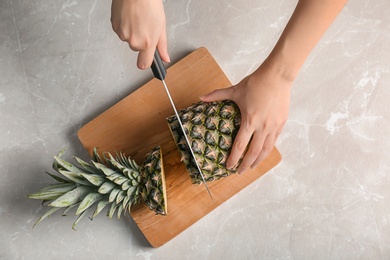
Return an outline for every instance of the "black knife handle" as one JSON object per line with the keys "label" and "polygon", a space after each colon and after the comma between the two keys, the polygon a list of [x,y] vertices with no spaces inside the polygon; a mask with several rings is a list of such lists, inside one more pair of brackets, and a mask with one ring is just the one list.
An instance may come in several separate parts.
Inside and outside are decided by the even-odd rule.
{"label": "black knife handle", "polygon": [[154,77],[160,80],[164,80],[166,76],[166,70],[159,54],[158,50],[156,49],[154,56],[153,62],[151,66],[152,71],[154,75]]}

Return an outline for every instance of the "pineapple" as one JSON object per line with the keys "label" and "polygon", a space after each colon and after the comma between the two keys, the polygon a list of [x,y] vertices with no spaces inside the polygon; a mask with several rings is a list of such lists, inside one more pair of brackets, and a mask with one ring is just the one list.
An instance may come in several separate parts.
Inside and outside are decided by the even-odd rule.
{"label": "pineapple", "polygon": [[[206,181],[213,181],[230,175],[236,173],[236,170],[226,169],[226,162],[229,154],[235,137],[238,131],[240,124],[240,112],[238,107],[232,100],[207,103],[203,102],[199,102],[179,111],[178,112],[195,155],[195,158],[204,175]],[[167,121],[174,139],[181,154],[181,158],[190,174],[190,177],[193,184],[199,184],[203,182],[195,164],[176,116],[174,115],[167,118]]]}
{"label": "pineapple", "polygon": [[162,155],[159,145],[146,155],[144,163],[140,166],[133,160],[127,157],[122,153],[118,154],[115,159],[110,153],[104,154],[104,161],[99,155],[96,149],[94,149],[92,162],[88,163],[76,157],[75,158],[79,165],[76,166],[60,158],[66,149],[62,149],[58,155],[54,156],[53,169],[66,178],[49,173],[58,183],[42,189],[38,193],[27,195],[28,198],[39,199],[49,203],[48,206],[52,208],[46,212],[42,217],[38,219],[34,226],[48,216],[60,209],[64,209],[63,216],[71,209],[77,207],[76,214],[79,216],[74,223],[72,228],[74,229],[76,225],[92,205],[98,203],[91,219],[101,212],[107,205],[109,208],[107,214],[111,219],[116,210],[118,218],[135,204],[144,203],[157,214],[166,215],[167,211],[166,191],[165,180],[162,162]]}
{"label": "pineapple", "polygon": [[[96,207],[91,219],[101,212],[105,207],[109,206],[107,214],[111,219],[117,210],[118,218],[129,210],[132,205],[144,203],[157,214],[167,215],[166,189],[161,150],[159,145],[146,155],[144,163],[140,166],[135,161],[121,153],[114,158],[110,153],[105,153],[103,160],[94,148],[92,163],[88,163],[76,157],[78,167],[62,159],[64,149],[56,156],[54,156],[53,169],[64,177],[49,173],[58,183],[42,189],[37,193],[26,196],[30,198],[43,200],[51,208],[41,217],[37,221],[34,226],[47,217],[60,209],[64,209],[63,215],[73,208],[77,208],[76,213],[78,217],[74,223],[73,228],[95,203]],[[199,102],[178,112],[194,152],[197,161],[207,181],[213,181],[236,173],[236,169],[227,169],[226,164],[234,139],[240,126],[240,112],[238,106],[232,101],[226,100],[212,103]],[[202,184],[202,178],[191,155],[182,131],[175,115],[167,118],[169,127],[182,157],[181,159],[189,172],[192,184]]]}

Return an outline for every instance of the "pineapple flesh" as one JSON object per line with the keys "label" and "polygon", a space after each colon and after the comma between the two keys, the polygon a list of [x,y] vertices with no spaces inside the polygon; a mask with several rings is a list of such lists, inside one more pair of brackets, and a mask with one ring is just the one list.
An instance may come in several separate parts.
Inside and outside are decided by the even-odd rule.
{"label": "pineapple flesh", "polygon": [[142,178],[144,181],[145,192],[143,192],[143,200],[150,209],[156,212],[156,214],[167,215],[167,200],[164,198],[167,198],[166,189],[165,177],[162,158],[161,153],[161,149],[154,149],[153,151],[147,154],[142,168]]}
{"label": "pineapple flesh", "polygon": [[[240,124],[240,112],[238,107],[233,101],[227,100],[222,101],[206,103],[204,102],[199,102],[177,112],[182,122],[188,138],[194,152],[195,158],[203,173],[206,181],[214,181],[238,172],[234,169],[226,169],[226,162],[231,150],[234,139],[238,131]],[[174,139],[181,154],[181,158],[190,174],[190,177],[193,184],[202,184],[202,178],[196,166],[176,116],[174,115],[167,118],[167,121]]]}
{"label": "pineapple flesh", "polygon": [[73,208],[77,207],[76,214],[78,217],[74,223],[73,228],[95,203],[96,207],[91,219],[101,212],[108,205],[107,215],[111,218],[116,212],[118,217],[130,210],[130,207],[135,204],[144,203],[157,214],[166,215],[167,211],[166,191],[164,173],[163,169],[161,148],[158,146],[146,155],[144,163],[140,166],[133,160],[122,153],[118,154],[115,158],[109,153],[104,154],[104,161],[94,148],[93,159],[90,164],[76,157],[77,166],[66,161],[61,158],[65,149],[61,150],[57,156],[54,156],[53,169],[62,176],[47,173],[59,183],[41,189],[38,193],[27,195],[28,198],[44,200],[42,201],[52,208],[46,212],[34,225],[34,226],[47,217],[60,209],[64,209],[63,215]]}

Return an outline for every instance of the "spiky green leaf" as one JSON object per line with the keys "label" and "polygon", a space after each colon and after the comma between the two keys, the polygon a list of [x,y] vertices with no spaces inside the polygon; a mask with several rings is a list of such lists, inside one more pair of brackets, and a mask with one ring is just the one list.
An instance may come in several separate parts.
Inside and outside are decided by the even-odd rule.
{"label": "spiky green leaf", "polygon": [[140,172],[136,171],[132,171],[134,172],[131,172],[131,177],[130,178],[134,179],[138,179],[139,176],[140,178]]}
{"label": "spiky green leaf", "polygon": [[132,184],[131,180],[128,180],[121,185],[122,190],[128,190],[131,186],[132,188]]}
{"label": "spiky green leaf", "polygon": [[113,181],[118,185],[121,185],[128,180],[128,178],[123,176],[121,176],[117,178]]}
{"label": "spiky green leaf", "polygon": [[70,172],[66,170],[63,170],[59,169],[59,173],[60,173],[70,180],[75,183],[77,183],[88,186],[92,186],[92,184],[83,177],[80,173],[76,173]]}
{"label": "spiky green leaf", "polygon": [[131,176],[129,174],[136,172],[139,172],[140,168],[140,166],[133,160],[129,157],[128,159],[123,153],[121,153],[117,156],[116,160],[127,169],[124,172],[128,178],[129,177]]}
{"label": "spiky green leaf", "polygon": [[[47,174],[57,181],[63,183],[71,183],[71,181],[66,179],[64,179],[56,175],[52,174],[48,172],[46,172]],[[57,171],[58,173],[58,170]]]}
{"label": "spiky green leaf", "polygon": [[37,220],[33,226],[34,227],[40,222],[44,219],[60,209],[61,208],[57,208],[55,207],[48,210],[48,211]]}
{"label": "spiky green leaf", "polygon": [[[52,166],[52,167],[55,171],[59,171],[58,170],[60,167],[61,166],[57,164],[59,163],[55,160],[54,159]],[[57,155],[57,157],[62,157],[63,153],[64,154],[67,147],[65,147],[67,146],[63,147]]]}
{"label": "spiky green leaf", "polygon": [[139,174],[139,170],[135,170],[130,168],[124,168],[122,174],[131,179],[134,179],[134,176],[138,176]]}
{"label": "spiky green leaf", "polygon": [[57,156],[54,156],[54,160],[56,161],[58,165],[62,167],[63,168],[58,168],[59,170],[64,169],[75,174],[82,172],[81,169],[71,163],[70,163],[63,159]]}
{"label": "spiky green leaf", "polygon": [[123,201],[122,204],[125,209],[126,209],[128,205],[130,200],[130,196],[125,196]]}
{"label": "spiky green leaf", "polygon": [[77,186],[73,183],[59,183],[57,184],[53,184],[48,186],[41,189],[41,191],[45,191],[60,192],[66,192],[71,190],[71,189],[76,187]]}
{"label": "spiky green leaf", "polygon": [[76,204],[69,206],[63,211],[62,216],[66,216],[67,213],[73,208],[79,205],[81,203],[76,203]]}
{"label": "spiky green leaf", "polygon": [[110,176],[107,176],[107,179],[112,180],[110,181],[114,182],[114,180],[120,177],[123,177],[123,175],[119,173],[113,173],[115,174],[111,174]]}
{"label": "spiky green leaf", "polygon": [[108,182],[103,183],[99,189],[98,192],[102,194],[107,194],[111,192],[116,186],[116,184],[110,181],[106,181]]}
{"label": "spiky green leaf", "polygon": [[117,161],[115,159],[109,152],[108,154],[108,158],[106,159],[107,163],[111,164],[112,168],[114,168],[120,170],[122,173],[124,169],[127,169],[124,166]]}
{"label": "spiky green leaf", "polygon": [[131,166],[130,168],[134,169],[138,171],[139,171],[140,167],[136,162],[137,161],[133,160],[129,157],[127,158],[126,159],[126,160],[129,164]]}
{"label": "spiky green leaf", "polygon": [[142,193],[141,186],[138,186],[135,191],[135,195],[137,196]]}
{"label": "spiky green leaf", "polygon": [[116,197],[121,190],[118,188],[114,188],[111,192],[109,196],[109,202],[111,202],[115,201]]}
{"label": "spiky green leaf", "polygon": [[91,188],[90,188],[86,186],[80,186],[66,193],[55,200],[49,204],[49,206],[54,207],[67,207],[75,204],[79,202],[90,192],[91,192]]}
{"label": "spiky green leaf", "polygon": [[41,189],[38,193],[32,194],[27,195],[28,198],[34,199],[38,199],[46,201],[54,200],[61,196],[67,192],[76,188],[76,185],[75,185],[71,183],[60,183],[62,184],[57,184],[46,187]]}
{"label": "spiky green leaf", "polygon": [[59,197],[62,195],[63,195],[63,193],[41,192],[37,192],[39,193],[31,194],[27,195],[26,197],[33,199],[36,199],[45,201],[45,202],[57,199]]}
{"label": "spiky green leaf", "polygon": [[123,209],[123,205],[121,203],[118,208],[117,214],[117,218],[120,219]]}
{"label": "spiky green leaf", "polygon": [[111,219],[114,214],[116,210],[119,205],[118,205],[114,203],[112,203],[110,208],[108,212],[107,211],[107,216]]}
{"label": "spiky green leaf", "polygon": [[126,194],[126,192],[121,190],[116,197],[116,203],[118,204],[125,198]]}
{"label": "spiky green leaf", "polygon": [[137,189],[137,186],[130,186],[128,190],[127,191],[127,196],[131,196],[134,195]]}
{"label": "spiky green leaf", "polygon": [[123,153],[119,153],[119,155],[117,152],[116,159],[117,161],[124,166],[128,168],[131,168],[131,166],[127,160]]}
{"label": "spiky green leaf", "polygon": [[64,194],[62,193],[54,193],[50,192],[46,193],[37,192],[39,193],[29,194],[26,197],[30,199],[40,200],[44,200],[43,201],[42,205],[43,204],[49,201],[54,200]]}
{"label": "spiky green leaf", "polygon": [[104,165],[100,163],[94,162],[93,161],[94,166],[98,169],[102,171],[105,174],[103,175],[109,176],[116,173],[116,171],[112,169],[111,169]]}
{"label": "spiky green leaf", "polygon": [[104,160],[102,160],[97,150],[99,148],[95,147],[94,148],[92,156],[93,154],[93,158],[92,158],[94,162],[103,163],[104,163]]}
{"label": "spiky green leaf", "polygon": [[84,217],[87,212],[88,211],[84,211],[81,215],[80,214],[74,223],[73,223],[72,228],[73,230],[77,230],[75,228],[79,221]]}
{"label": "spiky green leaf", "polygon": [[76,212],[76,215],[78,215],[85,211],[86,210],[90,207],[96,202],[100,200],[103,196],[102,194],[98,193],[89,193],[82,201],[79,206]]}
{"label": "spiky green leaf", "polygon": [[77,157],[74,157],[77,162],[78,162],[82,169],[84,169],[86,172],[94,174],[100,174],[101,172],[97,169],[90,164]]}
{"label": "spiky green leaf", "polygon": [[96,209],[93,214],[92,219],[102,211],[106,206],[107,204],[108,206],[109,202],[108,200],[103,200],[99,201],[97,206]]}
{"label": "spiky green leaf", "polygon": [[99,187],[106,181],[106,179],[105,177],[100,175],[94,174],[81,173],[82,176],[92,184]]}

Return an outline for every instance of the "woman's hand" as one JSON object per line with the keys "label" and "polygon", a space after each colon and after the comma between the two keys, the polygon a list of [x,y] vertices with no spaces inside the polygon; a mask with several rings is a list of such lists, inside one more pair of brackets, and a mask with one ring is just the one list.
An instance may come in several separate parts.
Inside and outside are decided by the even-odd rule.
{"label": "woman's hand", "polygon": [[245,78],[238,84],[229,88],[215,91],[201,98],[205,102],[227,99],[234,100],[241,110],[241,125],[234,142],[232,150],[227,162],[227,168],[233,168],[244,154],[243,160],[237,170],[242,173],[250,167],[254,167],[267,156],[273,147],[287,119],[289,107],[291,86],[306,58],[348,0],[331,0],[323,1],[299,0],[296,8],[281,36],[270,54],[261,66],[252,74]]}
{"label": "woman's hand", "polygon": [[236,85],[223,89],[216,90],[202,97],[201,100],[207,102],[228,99],[233,101],[239,106],[241,113],[241,125],[234,142],[232,150],[227,162],[227,168],[232,168],[236,166],[240,158],[244,155],[243,159],[238,168],[238,172],[242,173],[249,168],[253,168],[259,164],[269,153],[273,148],[276,141],[284,126],[288,116],[290,97],[290,92],[292,81],[284,78],[261,65],[254,73],[248,76]]}
{"label": "woman's hand", "polygon": [[162,0],[112,0],[111,13],[111,19],[112,27],[121,40],[127,42],[132,50],[139,51],[137,63],[138,68],[142,69],[146,69],[151,66],[156,48],[158,49],[161,57],[165,62],[169,62],[170,60],[167,49],[166,24],[164,9]]}

